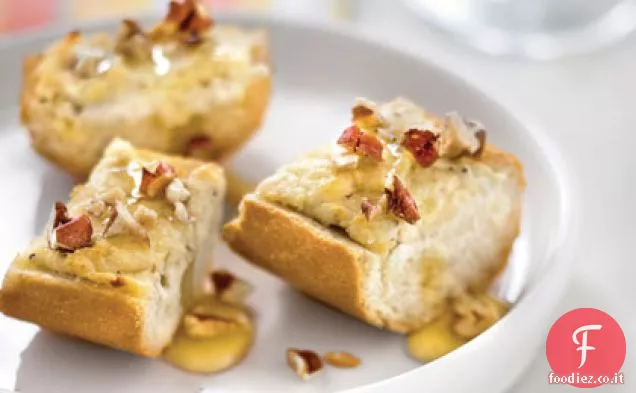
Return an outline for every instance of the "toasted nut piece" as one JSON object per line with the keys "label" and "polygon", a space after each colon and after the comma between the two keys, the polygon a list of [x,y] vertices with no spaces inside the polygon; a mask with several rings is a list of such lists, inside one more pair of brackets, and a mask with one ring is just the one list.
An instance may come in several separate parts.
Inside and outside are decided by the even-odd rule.
{"label": "toasted nut piece", "polygon": [[352,121],[361,127],[368,128],[374,128],[378,127],[382,125],[382,120],[378,110],[376,104],[372,102],[362,98],[358,98],[355,105],[352,109]]}
{"label": "toasted nut piece", "polygon": [[434,321],[408,336],[408,351],[412,357],[423,362],[429,362],[443,356],[464,344],[467,340],[461,338],[453,333],[452,328],[453,314],[447,312]]}
{"label": "toasted nut piece", "polygon": [[154,161],[147,162],[142,165],[142,169],[144,169],[150,173],[152,174],[156,174],[159,167],[161,163],[161,161],[154,160]]}
{"label": "toasted nut piece", "polygon": [[483,125],[475,121],[467,120],[463,119],[457,112],[448,112],[445,118],[445,126],[441,134],[439,146],[441,156],[449,158],[457,158],[463,155],[472,155],[476,157],[480,156],[485,144],[486,138],[486,134]]}
{"label": "toasted nut piece", "polygon": [[191,221],[186,206],[181,202],[178,202],[174,203],[174,214],[177,219],[178,220],[182,222],[187,224]]}
{"label": "toasted nut piece", "polygon": [[168,186],[176,176],[176,173],[173,167],[164,162],[160,162],[154,171],[149,170],[145,167],[143,168],[142,181],[141,179],[140,191],[152,198],[156,196]]}
{"label": "toasted nut piece", "polygon": [[361,203],[361,210],[363,214],[367,220],[368,221],[372,220],[376,215],[380,213],[382,209],[380,205],[380,201],[372,202],[371,201],[367,199],[363,199]]}
{"label": "toasted nut piece", "polygon": [[301,379],[306,380],[318,374],[322,371],[323,367],[322,359],[314,352],[310,350],[305,350],[293,348],[289,348],[286,352],[286,358],[289,366]]}
{"label": "toasted nut piece", "polygon": [[195,306],[184,318],[184,332],[191,338],[195,339],[210,338],[220,334],[228,333],[245,330],[252,331],[252,324],[248,312],[243,308],[223,303],[208,300]]}
{"label": "toasted nut piece", "polygon": [[183,44],[187,46],[199,44],[202,40],[202,33],[212,26],[212,20],[207,16],[206,11],[202,4],[198,1],[194,0],[185,0],[183,1],[171,1],[168,14],[163,22],[157,25],[149,32],[149,36],[154,39],[165,39],[173,37],[177,37]]}
{"label": "toasted nut piece", "polygon": [[507,313],[509,306],[487,294],[481,294],[479,295],[465,295],[453,301],[452,307],[457,316],[456,321],[453,326],[454,331],[460,336],[469,339],[473,338],[482,333]]}
{"label": "toasted nut piece", "polygon": [[480,158],[485,148],[487,139],[487,134],[485,130],[481,129],[476,132],[475,131],[475,136],[479,142],[479,148],[473,153],[473,157],[478,158]]}
{"label": "toasted nut piece", "polygon": [[120,28],[117,35],[115,47],[115,51],[123,55],[126,59],[138,61],[143,60],[150,60],[152,48],[152,44],[136,21],[125,19]]}
{"label": "toasted nut piece", "polygon": [[372,109],[360,103],[360,104],[357,103],[352,109],[352,119],[353,121],[361,119],[368,116],[371,116],[374,112]]}
{"label": "toasted nut piece", "polygon": [[176,178],[170,182],[166,189],[166,197],[168,201],[172,203],[183,202],[187,201],[190,197],[190,193],[187,189],[182,181]]}
{"label": "toasted nut piece", "polygon": [[212,25],[212,20],[208,17],[205,9],[199,1],[195,0],[186,0],[182,1],[171,1],[168,14],[166,17],[166,21],[176,23],[179,27],[179,31],[185,31],[202,32]]}
{"label": "toasted nut piece", "polygon": [[237,277],[227,270],[216,270],[210,274],[210,279],[213,285],[214,293],[218,300],[232,304],[243,304],[248,296],[253,290],[253,286],[245,281]]}
{"label": "toasted nut piece", "polygon": [[337,141],[337,144],[342,146],[351,152],[355,152],[357,147],[359,143],[361,132],[360,128],[355,125],[346,128]]}
{"label": "toasted nut piece", "polygon": [[144,227],[135,219],[124,204],[120,202],[116,202],[113,207],[111,214],[103,228],[102,237],[107,237],[129,232],[147,241],[148,241],[148,233]]}
{"label": "toasted nut piece", "polygon": [[187,336],[184,331],[179,331],[174,337],[172,342],[165,351],[163,356],[166,361],[184,370],[196,373],[207,374],[219,372],[229,368],[239,363],[247,354],[253,341],[252,332],[247,330],[243,330],[230,333],[218,335],[208,339],[193,339]]}
{"label": "toasted nut piece", "polygon": [[93,231],[91,222],[89,217],[85,215],[82,215],[60,225],[52,231],[50,238],[51,248],[69,251],[73,251],[90,245]]}
{"label": "toasted nut piece", "polygon": [[356,356],[347,352],[327,352],[324,356],[325,362],[330,365],[341,368],[353,368],[359,366],[361,362],[359,358]]}
{"label": "toasted nut piece", "polygon": [[397,176],[393,175],[392,181],[393,185],[393,190],[385,188],[385,193],[387,200],[387,208],[396,216],[411,224],[413,224],[421,218],[415,201],[408,190],[403,184]]}
{"label": "toasted nut piece", "polygon": [[65,44],[67,44],[71,45],[77,43],[81,36],[80,32],[76,30],[74,30],[67,33],[67,34],[64,38]]}
{"label": "toasted nut piece", "polygon": [[421,166],[425,168],[429,167],[434,164],[438,157],[438,153],[436,145],[437,144],[438,136],[431,131],[423,130],[411,129],[404,134],[402,142],[402,146],[410,152],[418,163]]}
{"label": "toasted nut piece", "polygon": [[382,154],[384,146],[381,141],[377,137],[370,133],[364,132],[360,135],[359,142],[356,151],[361,153],[366,156],[369,157],[375,161],[380,162],[382,161]]}
{"label": "toasted nut piece", "polygon": [[51,212],[49,221],[50,223],[50,229],[51,231],[61,225],[70,221],[70,217],[68,216],[68,212],[67,208],[65,204],[61,202],[55,202],[54,206]]}
{"label": "toasted nut piece", "polygon": [[349,151],[360,154],[368,157],[378,162],[382,161],[383,143],[371,133],[363,132],[360,129],[356,124],[346,128],[336,143],[344,147]]}

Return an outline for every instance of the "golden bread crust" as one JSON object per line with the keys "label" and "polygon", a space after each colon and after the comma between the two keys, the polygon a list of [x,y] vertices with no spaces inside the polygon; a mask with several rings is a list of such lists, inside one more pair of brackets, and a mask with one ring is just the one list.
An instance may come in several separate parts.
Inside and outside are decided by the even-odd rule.
{"label": "golden bread crust", "polygon": [[242,200],[240,217],[225,226],[223,236],[225,241],[237,252],[253,263],[277,275],[300,290],[315,298],[378,327],[382,327],[385,323],[365,305],[364,292],[362,288],[364,277],[361,265],[366,257],[370,257],[371,253],[363,248],[298,214],[270,203],[248,196]]}
{"label": "golden bread crust", "polygon": [[495,146],[488,144],[485,148],[482,155],[479,159],[479,161],[494,168],[509,167],[513,168],[517,179],[519,180],[518,185],[521,189],[526,186],[526,182],[524,174],[523,165],[517,157],[510,153],[506,152]]}
{"label": "golden bread crust", "polygon": [[37,83],[36,77],[34,76],[33,72],[40,62],[42,55],[29,55],[24,58],[22,70],[22,88],[20,98],[20,118],[23,123],[28,122],[28,102],[33,99],[34,93],[34,87]]}
{"label": "golden bread crust", "polygon": [[150,346],[144,342],[144,320],[143,307],[139,300],[129,296],[123,291],[119,292],[116,288],[106,288],[84,281],[68,279],[39,271],[30,271],[13,268],[7,273],[0,295],[0,310],[8,316],[35,323],[48,330],[77,337],[100,344],[135,353],[142,356],[155,357],[160,355],[163,348]]}

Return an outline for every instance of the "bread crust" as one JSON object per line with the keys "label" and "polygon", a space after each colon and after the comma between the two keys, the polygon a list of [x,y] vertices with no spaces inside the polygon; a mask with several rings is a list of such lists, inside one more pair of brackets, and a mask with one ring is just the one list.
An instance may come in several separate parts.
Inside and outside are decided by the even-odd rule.
{"label": "bread crust", "polygon": [[237,252],[253,263],[279,276],[301,291],[334,307],[378,327],[384,327],[384,322],[366,305],[362,285],[365,278],[361,266],[365,259],[375,256],[357,244],[301,215],[267,202],[258,199],[251,194],[242,200],[240,217],[225,226],[223,236],[225,241]]}
{"label": "bread crust", "polygon": [[0,295],[0,311],[9,316],[31,322],[51,331],[84,339],[92,342],[135,353],[142,356],[155,357],[160,355],[164,348],[148,345],[144,340],[145,320],[142,301],[126,294],[124,290],[120,292],[113,288],[105,288],[86,281],[55,276],[41,271],[12,268],[7,274]]}
{"label": "bread crust", "polygon": [[[275,274],[303,292],[325,303],[375,326],[400,333],[409,333],[419,328],[427,322],[418,317],[410,320],[382,319],[365,301],[364,282],[367,278],[361,266],[370,258],[380,257],[333,230],[324,227],[312,219],[273,203],[261,200],[251,193],[242,200],[239,217],[225,225],[223,237],[230,247],[250,262]],[[521,205],[511,215],[515,230],[506,235],[506,244],[502,249],[493,270],[485,281],[474,287],[475,291],[487,289],[506,267],[509,255],[520,228]],[[513,167],[518,177],[521,189],[525,184],[522,165],[516,157],[489,145],[484,152],[481,161],[493,167]]]}

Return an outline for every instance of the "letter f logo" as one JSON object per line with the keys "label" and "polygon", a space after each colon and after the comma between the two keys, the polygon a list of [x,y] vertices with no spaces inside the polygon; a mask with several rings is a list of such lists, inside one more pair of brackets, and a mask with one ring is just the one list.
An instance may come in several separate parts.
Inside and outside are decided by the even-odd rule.
{"label": "letter f logo", "polygon": [[[579,369],[585,364],[586,360],[586,355],[588,350],[595,350],[596,348],[587,345],[588,339],[588,330],[601,330],[602,325],[585,325],[575,330],[572,336],[572,339],[575,344],[580,345],[576,350],[581,352],[581,361],[578,367]],[[577,335],[582,332],[582,339],[580,343],[578,340]]]}

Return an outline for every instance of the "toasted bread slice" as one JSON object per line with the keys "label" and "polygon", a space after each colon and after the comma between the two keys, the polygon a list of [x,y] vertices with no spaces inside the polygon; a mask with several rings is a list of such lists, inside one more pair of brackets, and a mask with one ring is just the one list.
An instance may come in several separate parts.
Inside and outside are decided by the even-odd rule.
{"label": "toasted bread slice", "polygon": [[68,205],[58,203],[44,233],[16,258],[6,274],[0,293],[0,311],[10,316],[35,323],[46,329],[146,356],[158,356],[171,339],[180,322],[183,285],[193,279],[189,272],[208,268],[202,265],[217,239],[222,212],[225,184],[222,169],[217,165],[135,149],[129,143],[117,139],[111,143],[86,184],[78,186],[73,190]]}
{"label": "toasted bread slice", "polygon": [[[168,17],[149,31],[144,31],[134,22],[126,20],[115,38],[106,34],[86,35],[73,32],[38,55],[25,59],[21,104],[21,118],[29,133],[33,147],[42,155],[78,178],[85,178],[99,159],[103,150],[114,137],[122,137],[138,147],[173,154],[190,156],[208,160],[220,160],[238,148],[260,126],[270,97],[271,77],[267,34],[263,31],[243,29],[232,26],[214,26],[194,0],[187,0],[181,5],[172,5]],[[180,21],[178,14],[192,11],[195,15],[186,21]]]}
{"label": "toasted bread slice", "polygon": [[[239,217],[225,226],[224,237],[231,247],[251,262],[272,272],[313,297],[376,326],[404,333],[415,330],[440,314],[450,298],[467,293],[485,291],[505,265],[520,227],[521,203],[525,182],[520,162],[513,156],[490,145],[465,142],[466,153],[448,146],[459,147],[459,142],[447,139],[451,120],[441,121],[405,99],[399,99],[379,107],[368,102],[370,117],[356,119],[356,127],[383,145],[381,158],[358,140],[355,153],[340,147],[313,152],[282,168],[259,185],[254,193],[247,196],[240,205]],[[440,158],[424,168],[403,141],[408,130],[432,130]],[[396,198],[395,176],[401,180],[401,192],[411,198],[417,209],[409,212],[409,201]],[[346,144],[348,138],[340,137],[340,145]]]}

